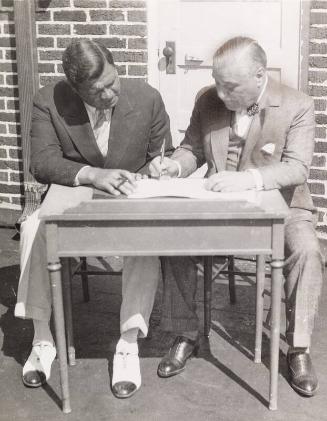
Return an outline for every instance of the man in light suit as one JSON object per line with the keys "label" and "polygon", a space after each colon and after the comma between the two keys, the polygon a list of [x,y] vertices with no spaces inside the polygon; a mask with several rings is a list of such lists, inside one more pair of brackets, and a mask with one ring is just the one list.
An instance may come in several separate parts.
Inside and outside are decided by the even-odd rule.
{"label": "man in light suit", "polygon": [[[315,230],[315,211],[307,183],[314,145],[314,109],[312,99],[304,94],[276,82],[268,77],[266,69],[266,54],[259,44],[251,38],[237,37],[228,41],[216,51],[213,61],[213,77],[216,85],[210,88],[197,99],[184,140],[170,158],[166,157],[161,166],[157,158],[151,164],[151,173],[165,172],[172,176],[186,177],[206,162],[208,166],[206,189],[223,192],[240,191],[251,189],[264,190],[279,189],[290,209],[285,225],[285,264],[284,268],[287,324],[286,336],[289,347],[287,358],[291,386],[302,395],[313,396],[318,388],[318,382],[310,356],[311,335],[322,281],[322,258]],[[167,274],[177,282],[180,292],[179,297],[174,296],[174,304],[171,309],[173,317],[172,325],[179,335],[170,351],[159,364],[158,376],[167,377],[180,373],[197,345],[198,319],[195,312],[196,268],[191,259],[177,257],[166,260]]]}
{"label": "man in light suit", "polygon": [[[149,161],[158,155],[165,139],[166,150],[172,149],[168,116],[159,93],[143,81],[119,79],[111,53],[103,46],[90,40],[76,40],[69,45],[63,55],[63,66],[67,79],[42,88],[37,94],[34,100],[31,135],[31,170],[37,181],[47,184],[55,183],[70,186],[91,185],[116,196],[132,192],[140,172],[146,174]],[[23,368],[23,381],[26,386],[38,387],[50,378],[51,366],[56,354],[54,343],[49,327],[51,308],[49,280],[46,265],[44,226],[39,220],[37,210],[21,225],[21,273],[15,315],[20,317],[33,319],[34,335],[32,351]],[[123,398],[131,396],[141,385],[137,340],[138,334],[147,335],[149,318],[152,308],[159,275],[159,259],[143,257],[137,258],[130,257],[125,259],[123,273],[123,299],[121,309],[121,337],[117,345],[113,366],[112,390],[116,397]]]}

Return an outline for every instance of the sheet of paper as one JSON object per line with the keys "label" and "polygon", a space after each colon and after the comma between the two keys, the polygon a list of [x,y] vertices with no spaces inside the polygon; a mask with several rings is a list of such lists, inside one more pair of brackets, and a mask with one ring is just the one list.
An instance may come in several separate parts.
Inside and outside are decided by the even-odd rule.
{"label": "sheet of paper", "polygon": [[227,200],[239,200],[251,202],[256,202],[256,191],[252,190],[247,191],[226,193],[209,191],[205,189],[204,184],[207,179],[201,178],[173,178],[169,179],[142,179],[137,182],[137,187],[134,193],[130,194],[128,198],[133,199],[157,197],[180,197],[204,199]]}

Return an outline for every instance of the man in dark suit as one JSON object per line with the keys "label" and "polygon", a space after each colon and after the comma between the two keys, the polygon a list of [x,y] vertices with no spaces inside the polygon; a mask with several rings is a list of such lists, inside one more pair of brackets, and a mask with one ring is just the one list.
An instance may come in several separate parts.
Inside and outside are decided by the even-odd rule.
{"label": "man in dark suit", "polygon": [[[116,196],[132,192],[141,173],[146,173],[149,161],[159,154],[164,140],[168,151],[172,148],[168,116],[159,93],[143,81],[119,79],[111,53],[105,47],[90,40],[76,40],[69,45],[63,55],[63,66],[67,79],[42,88],[37,94],[34,100],[31,135],[31,170],[37,181],[47,184],[55,183],[70,186],[91,185]],[[26,386],[37,387],[49,380],[53,360],[56,354],[54,343],[49,327],[51,308],[49,281],[46,264],[44,226],[39,220],[37,210],[21,226],[21,273],[15,313],[17,317],[32,318],[34,326],[34,337],[32,351],[23,369],[23,381]],[[147,335],[149,318],[152,308],[159,275],[159,259],[144,257],[135,258],[125,258],[123,273],[123,299],[121,309],[121,337],[117,345],[113,366],[112,390],[116,397],[123,398],[131,396],[141,385],[137,340],[138,334]]]}
{"label": "man in dark suit", "polygon": [[[285,264],[284,268],[287,324],[286,336],[289,347],[287,358],[291,386],[298,392],[306,396],[314,396],[319,386],[310,356],[311,335],[322,281],[322,258],[315,230],[315,211],[307,184],[307,180],[314,147],[314,109],[312,99],[304,94],[276,82],[268,77],[266,69],[266,54],[257,42],[249,38],[237,37],[228,41],[216,51],[213,62],[213,77],[216,83],[197,99],[184,140],[170,158],[165,158],[162,167],[156,158],[151,165],[151,173],[166,172],[172,176],[186,177],[206,162],[208,166],[206,186],[208,190],[227,192],[253,189],[262,190],[279,189],[290,209],[285,225]],[[178,257],[166,260],[166,274],[177,282],[181,294],[174,296],[174,304],[171,309],[174,319],[172,325],[179,334],[173,346],[158,366],[158,376],[167,377],[177,374],[183,370],[197,343],[198,329],[198,319],[195,312],[196,268],[191,259]]]}

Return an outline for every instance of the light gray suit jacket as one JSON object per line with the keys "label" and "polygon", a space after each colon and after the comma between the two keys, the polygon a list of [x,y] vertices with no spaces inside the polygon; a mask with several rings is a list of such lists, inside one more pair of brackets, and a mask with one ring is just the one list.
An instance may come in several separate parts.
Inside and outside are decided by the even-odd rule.
{"label": "light gray suit jacket", "polygon": [[[260,103],[260,111],[254,117],[245,144],[239,164],[239,171],[257,167],[262,176],[265,190],[279,189],[290,207],[311,210],[315,210],[306,181],[312,159],[314,144],[314,130],[315,126],[313,101],[309,96],[269,79],[266,89]],[[181,177],[186,177],[207,161],[208,167],[207,177],[218,171],[225,170],[227,157],[230,125],[232,114],[218,97],[215,87],[210,87],[196,102],[189,125],[181,145],[171,157],[180,162],[182,169]],[[267,153],[263,147],[268,144],[275,145],[273,154]]]}

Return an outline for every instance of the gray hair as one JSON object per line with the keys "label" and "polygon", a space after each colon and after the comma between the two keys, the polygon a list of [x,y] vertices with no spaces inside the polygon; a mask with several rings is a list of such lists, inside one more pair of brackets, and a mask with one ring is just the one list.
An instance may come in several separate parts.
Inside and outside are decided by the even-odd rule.
{"label": "gray hair", "polygon": [[239,36],[231,39],[227,41],[222,45],[218,48],[214,55],[213,60],[213,66],[214,72],[219,69],[220,65],[225,59],[232,58],[232,59],[239,58],[245,58],[249,60],[250,66],[249,70],[254,72],[260,67],[266,69],[267,65],[267,60],[266,53],[256,40],[248,37],[243,37]]}

